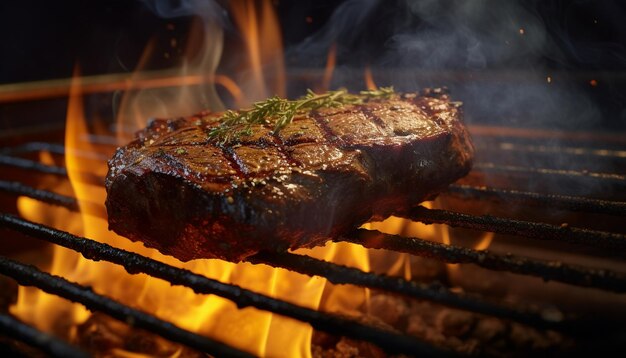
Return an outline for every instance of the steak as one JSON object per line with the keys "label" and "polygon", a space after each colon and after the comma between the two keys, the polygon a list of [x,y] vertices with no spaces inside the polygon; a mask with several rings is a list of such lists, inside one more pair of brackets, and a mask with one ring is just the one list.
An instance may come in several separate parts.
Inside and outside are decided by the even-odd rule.
{"label": "steak", "polygon": [[300,114],[278,132],[268,125],[253,125],[252,129],[226,145],[211,139],[206,132],[218,125],[219,113],[202,113],[186,118],[152,120],[145,129],[138,132],[134,141],[118,150],[109,163],[109,172],[106,178],[107,206],[110,229],[121,235],[184,261],[202,258],[218,258],[236,262],[260,251],[279,251],[320,245],[371,220],[382,219],[434,198],[451,183],[469,172],[474,149],[463,123],[460,103],[451,101],[445,91],[427,89],[419,93],[398,94],[386,99],[369,99],[362,103],[334,108],[323,108]]}

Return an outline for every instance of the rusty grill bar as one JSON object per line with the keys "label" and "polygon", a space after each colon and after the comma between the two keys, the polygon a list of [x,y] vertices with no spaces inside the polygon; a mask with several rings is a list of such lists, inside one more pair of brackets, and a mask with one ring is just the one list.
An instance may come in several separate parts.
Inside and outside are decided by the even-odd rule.
{"label": "rusty grill bar", "polygon": [[[120,249],[7,214],[0,214],[0,226],[72,249],[95,261],[104,260],[121,265],[131,274],[145,273],[176,285],[189,287],[199,294],[215,294],[233,301],[240,308],[250,306],[310,323],[314,328],[334,334],[372,342],[391,353],[417,353],[433,355],[445,355],[450,353],[414,338],[384,330],[331,314],[306,308],[227,284]],[[573,334],[587,334],[593,331],[596,323],[567,314],[557,318],[535,308],[496,304],[477,296],[454,292],[441,285],[428,285],[393,277],[366,272],[301,255],[286,253],[261,253],[249,258],[249,262],[285,268],[308,276],[321,276],[336,284],[349,284],[379,289],[491,316],[500,317],[544,329],[551,329]],[[490,270],[506,271],[584,287],[592,287],[612,292],[626,293],[626,274],[608,269],[599,269],[508,254],[504,255],[409,237],[387,234],[374,230],[357,229],[353,232],[333,240],[355,243],[370,249],[383,249],[436,259],[446,263],[471,263]],[[135,310],[80,285],[6,258],[0,258],[0,272],[25,285],[31,285],[105,313],[128,324],[157,333],[163,337],[202,351],[225,356],[246,356],[246,353],[175,326],[143,312]],[[626,235],[614,233],[483,215],[473,215],[437,209],[417,208],[400,216],[424,223],[439,223],[482,231],[603,248],[607,254],[623,259],[626,246]],[[462,199],[485,200],[534,206],[547,206],[569,211],[620,216],[626,216],[626,203],[575,196],[551,194],[459,184],[451,185],[446,195]],[[0,151],[0,165],[60,176],[67,176],[67,169],[21,158],[17,155],[46,151],[58,155],[65,155],[63,145],[34,142]],[[479,171],[489,171],[564,176],[568,179],[599,180],[620,187],[626,184],[626,176],[619,174],[517,167],[483,162],[474,167]],[[79,210],[77,199],[12,181],[0,181],[0,192],[25,196],[75,211]],[[13,324],[21,333],[13,337],[57,356],[81,355],[73,347],[52,338],[42,346],[35,329],[8,316],[0,316],[0,326]],[[95,206],[91,212],[106,219],[105,208],[91,203],[80,203]],[[606,329],[613,324],[617,327],[621,322],[603,322]],[[93,182],[102,186],[102,179],[93,177]],[[585,155],[596,155],[591,151]]]}

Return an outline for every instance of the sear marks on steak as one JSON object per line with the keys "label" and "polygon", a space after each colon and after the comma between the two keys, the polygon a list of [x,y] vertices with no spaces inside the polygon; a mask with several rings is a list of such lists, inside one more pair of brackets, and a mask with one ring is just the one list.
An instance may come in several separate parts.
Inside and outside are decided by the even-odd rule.
{"label": "sear marks on steak", "polygon": [[260,251],[276,251],[321,245],[331,238],[345,233],[370,220],[381,219],[433,198],[450,183],[467,174],[471,166],[473,147],[462,121],[460,108],[442,90],[425,90],[420,94],[405,94],[382,100],[371,100],[363,104],[321,109],[299,116],[275,135],[271,127],[256,125],[250,135],[238,137],[237,142],[222,146],[209,139],[206,131],[215,126],[219,114],[203,113],[187,118],[154,120],[128,145],[119,149],[109,163],[109,172],[106,179],[108,213],[110,230],[184,261],[201,258],[219,258],[237,262]]}

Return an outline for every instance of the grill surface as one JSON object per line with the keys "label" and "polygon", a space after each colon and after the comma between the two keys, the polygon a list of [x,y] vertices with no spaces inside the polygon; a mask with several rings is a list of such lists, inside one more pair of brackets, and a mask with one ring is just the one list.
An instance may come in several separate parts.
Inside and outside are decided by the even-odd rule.
{"label": "grill surface", "polygon": [[[400,215],[422,223],[435,223],[511,236],[518,245],[532,247],[537,243],[549,242],[551,250],[556,244],[556,257],[549,259],[510,253],[505,254],[383,233],[375,230],[359,229],[333,241],[355,243],[370,249],[382,249],[435,259],[447,263],[468,263],[490,270],[503,271],[617,293],[626,292],[626,275],[619,264],[623,261],[626,235],[620,232],[613,232],[567,224],[557,225],[520,217],[510,218],[498,215],[489,215],[419,207]],[[192,289],[198,294],[215,294],[231,300],[241,308],[250,306],[310,323],[315,329],[374,343],[389,353],[444,355],[449,352],[412,337],[395,333],[328,313],[312,310],[201,276],[133,253],[36,223],[6,213],[0,215],[0,226],[80,252],[87,258],[96,261],[104,260],[123,266],[130,274],[143,273]],[[407,297],[431,301],[448,306],[518,322],[541,329],[552,329],[577,338],[599,330],[623,330],[623,317],[608,318],[604,316],[583,315],[558,308],[557,315],[554,310],[527,305],[495,303],[494,299],[458,292],[440,284],[427,284],[363,271],[293,253],[261,253],[248,259],[252,263],[280,267],[311,276],[323,276],[333,283],[355,285],[402,294]],[[567,168],[545,168],[514,166],[483,161],[479,162],[468,177],[451,187],[443,197],[467,207],[477,203],[511,205],[533,211],[543,207],[585,215],[599,215],[618,220],[626,214],[626,202],[608,200],[569,194],[525,190],[513,181],[509,187],[484,186],[484,176],[492,173],[519,178],[540,175],[576,182],[597,181],[616,190],[626,185],[626,178],[621,174],[571,170]],[[148,314],[131,308],[92,291],[87,287],[48,274],[28,265],[3,257],[0,261],[0,272],[21,284],[32,286],[82,304],[94,311],[100,311],[129,324],[158,334],[163,337],[201,351],[222,356],[244,356],[248,354],[224,344],[182,329]],[[62,167],[45,165],[23,157],[43,150],[63,156],[64,148],[59,144],[31,142],[24,145],[4,149],[0,156],[0,165],[15,170],[66,177],[68,172]],[[20,328],[11,337],[39,348],[49,354],[59,356],[78,356],[82,353],[55,338],[47,337],[42,345],[41,333],[9,316],[0,316],[4,333],[10,325]],[[0,190],[7,195],[25,196],[75,211],[80,207],[75,198],[32,187],[19,181],[0,180]],[[597,266],[563,262],[557,254],[592,250],[587,256],[619,265]],[[620,157],[623,152],[618,150],[604,151],[599,149],[554,147],[549,150],[556,153],[576,152],[601,159]],[[503,144],[487,134],[494,143],[485,142],[483,151],[495,150]],[[103,218],[107,218],[103,206],[91,204],[89,211]],[[521,147],[523,151],[545,155],[546,150],[535,150],[531,143]],[[89,181],[101,185],[102,178],[88,176]],[[512,137],[524,142],[524,136],[513,133]],[[479,136],[484,136],[485,128],[478,128]],[[513,147],[514,154],[521,152]],[[583,146],[587,138],[582,136]]]}
{"label": "grill surface", "polygon": [[[84,356],[84,341],[53,337],[6,313],[10,300],[2,296],[16,281],[38,294],[47,291],[86,306],[95,311],[87,323],[118,328],[125,332],[155,332],[157,339],[178,348],[209,352],[219,356],[244,356],[248,354],[125,305],[74,278],[50,276],[44,262],[32,268],[29,255],[47,256],[47,250],[60,248],[93,261],[88,267],[119,269],[125,283],[141,272],[173,285],[189,287],[198,295],[221,295],[241,307],[253,307],[310,324],[317,330],[373,342],[389,352],[440,355],[451,353],[420,334],[419,340],[337,315],[309,309],[225,283],[93,240],[101,237],[81,237],[17,215],[18,195],[61,207],[45,207],[73,218],[79,210],[106,221],[103,203],[80,201],[61,191],[75,172],[63,166],[66,148],[60,143],[68,107],[67,99],[80,93],[86,119],[123,117],[125,105],[140,91],[155,99],[147,105],[181,113],[190,108],[174,109],[170,88],[185,98],[202,97],[202,108],[217,108],[204,103],[207,87],[223,75],[251,99],[258,97],[248,87],[280,88],[284,61],[287,96],[299,96],[308,88],[323,90],[343,86],[355,91],[371,85],[393,85],[401,91],[414,91],[416,86],[449,86],[456,100],[462,100],[478,155],[473,171],[438,197],[433,209],[420,206],[402,215],[412,221],[435,224],[420,233],[411,222],[396,236],[372,229],[358,229],[332,240],[364,246],[372,259],[386,254],[438,270],[436,274],[411,272],[414,280],[379,274],[389,270],[364,271],[294,253],[262,253],[249,259],[254,264],[281,267],[310,276],[323,276],[333,283],[372,289],[371,306],[380,296],[403,299],[415,308],[407,319],[426,325],[428,315],[438,318],[472,316],[472,330],[482,323],[500,322],[506,331],[485,342],[496,356],[532,356],[536,352],[504,351],[500,335],[508,340],[521,327],[541,338],[555,335],[569,338],[555,350],[541,350],[539,355],[612,356],[626,348],[626,138],[625,7],[616,1],[541,2],[537,1],[478,2],[320,1],[250,1],[90,2],[87,7],[73,2],[51,2],[49,7],[16,1],[3,3],[5,32],[0,83],[0,240],[0,265],[0,356],[32,356],[30,348],[59,357]],[[88,135],[70,140],[90,142],[90,147],[112,149],[118,137]],[[239,107],[236,93],[222,84],[216,88],[226,107]],[[98,152],[66,152],[103,163],[109,156]],[[182,15],[190,5],[224,5],[224,12],[204,9]],[[100,187],[104,178],[81,172],[78,180]],[[121,125],[111,132],[132,135],[133,129]],[[475,244],[486,237],[493,238],[488,249]],[[235,11],[230,5],[250,3],[247,11]],[[199,13],[215,18],[201,26]],[[261,10],[260,4],[274,4],[270,12]]]}

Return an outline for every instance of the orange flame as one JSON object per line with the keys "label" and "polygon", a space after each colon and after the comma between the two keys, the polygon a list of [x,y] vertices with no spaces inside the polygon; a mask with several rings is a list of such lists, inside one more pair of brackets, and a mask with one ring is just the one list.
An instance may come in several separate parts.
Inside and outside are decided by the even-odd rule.
{"label": "orange flame", "polygon": [[[494,237],[494,233],[490,232],[485,232],[481,234],[471,248],[479,251],[488,249]],[[462,281],[461,276],[462,272],[459,264],[446,264],[448,272],[448,278],[452,286],[453,285],[458,285],[458,283]],[[442,227],[442,231],[441,242],[447,245],[452,245],[453,243],[452,236],[449,227],[444,225]]]}
{"label": "orange flame", "polygon": [[[32,287],[19,286],[18,299],[16,304],[10,308],[12,313],[48,332],[54,332],[62,336],[71,337],[74,330],[59,332],[59,322],[70,320],[69,324],[84,320],[86,312],[82,306],[73,305],[55,295],[51,295]],[[17,207],[21,215],[26,219],[52,226],[71,232],[80,232],[82,225],[79,215],[73,213],[63,208],[46,204],[27,197],[19,197],[17,203]],[[79,255],[72,251],[59,246],[53,246],[52,258],[49,271],[53,274],[73,273]],[[48,177],[41,181],[39,186],[66,195],[73,195],[72,189],[68,182],[61,179]],[[41,152],[39,160],[44,164],[51,165],[55,163],[49,152]]]}
{"label": "orange flame", "polygon": [[[435,224],[425,224],[392,216],[381,222],[374,222],[366,224],[363,227],[367,229],[374,229],[389,234],[397,234],[408,237],[415,237],[430,241],[439,242],[448,245],[452,245],[454,236],[447,225]],[[409,255],[389,252],[386,252],[386,261],[391,262],[386,266],[387,274],[397,276],[404,276],[406,280],[411,280],[411,267]],[[495,234],[491,232],[485,232],[475,239],[473,243],[469,246],[476,250],[487,250],[491,244]],[[458,278],[461,273],[459,264],[446,264],[448,278],[452,284],[459,282]],[[433,201],[420,204],[429,209],[444,207],[439,198]],[[389,259],[395,254],[395,260]]]}
{"label": "orange flame", "polygon": [[[89,87],[83,83],[77,69],[70,86],[65,142],[69,182],[47,177],[39,186],[67,195],[75,196],[80,204],[80,215],[26,198],[19,198],[18,205],[21,214],[27,219],[87,237],[225,282],[231,283],[302,306],[334,312],[351,313],[368,303],[368,291],[358,287],[330,284],[324,278],[306,276],[285,270],[245,263],[236,264],[219,260],[200,260],[184,263],[108,231],[108,224],[101,214],[106,194],[104,187],[92,184],[91,176],[104,177],[107,170],[106,163],[80,153],[97,153],[99,157],[110,157],[112,148],[100,148],[89,141],[89,135],[108,135],[104,126],[98,126],[97,118],[86,118],[82,95]],[[196,52],[195,59],[185,63],[166,79],[153,77],[141,68],[148,64],[155,51],[152,44],[147,45],[138,69],[123,86],[127,91],[121,103],[116,122],[119,145],[127,144],[133,131],[144,127],[150,117],[178,116],[205,109],[216,111],[222,110],[223,105],[215,89],[216,84],[225,87],[239,107],[247,106],[249,102],[275,94],[285,96],[286,85],[281,38],[276,15],[270,1],[231,1],[231,10],[236,23],[245,40],[246,65],[234,79],[216,73],[222,54],[222,31],[213,24],[205,24],[204,44],[190,46],[187,50]],[[239,309],[231,301],[212,295],[199,295],[188,289],[145,275],[130,275],[123,269],[111,263],[90,261],[70,250],[55,245],[50,272],[93,287],[96,291],[148,312],[189,330],[212,337],[259,356],[311,356],[312,328],[304,323],[251,308]],[[20,287],[18,304],[12,308],[13,313],[47,331],[55,331],[60,322],[71,328],[66,333],[71,338],[77,326],[89,318],[89,312],[82,307],[35,289]],[[346,243],[329,243],[323,247],[297,250],[298,252],[338,264],[370,271],[370,253],[364,247]],[[439,225],[426,225],[392,217],[382,222],[363,226],[385,232],[451,243],[447,227]],[[385,273],[411,279],[411,268],[408,254],[383,253],[389,257]],[[329,89],[336,63],[336,44],[330,47],[322,84],[323,90]],[[377,88],[369,66],[364,73],[367,89]],[[109,353],[116,356],[133,357],[138,355],[115,346]],[[476,249],[488,248],[492,235],[484,238],[476,245]],[[41,153],[41,162],[52,162],[49,153]],[[449,265],[449,272],[452,277],[457,267]]]}
{"label": "orange flame", "polygon": [[367,90],[373,90],[377,89],[376,83],[375,83],[371,69],[369,66],[367,66],[364,73],[364,77]]}
{"label": "orange flame", "polygon": [[[281,36],[277,17],[270,1],[264,1],[256,2],[252,0],[231,2],[231,9],[237,25],[244,38],[249,68],[240,71],[244,74],[251,72],[251,80],[244,85],[244,90],[253,101],[266,98],[270,95],[286,96],[286,83]],[[267,80],[270,80],[269,86]]]}
{"label": "orange flame", "polygon": [[[105,177],[107,170],[106,162],[92,159],[80,153],[97,153],[99,157],[111,157],[113,149],[99,147],[89,142],[90,135],[108,135],[94,118],[86,119],[82,95],[84,90],[77,68],[70,87],[65,138],[66,164],[70,181],[42,183],[46,188],[76,197],[80,204],[80,215],[20,197],[19,210],[26,218],[121,248],[225,282],[232,283],[268,295],[310,308],[344,312],[355,309],[367,300],[366,289],[351,287],[335,286],[318,277],[312,278],[292,272],[262,265],[236,264],[219,260],[200,260],[184,263],[121,237],[109,231],[107,222],[96,210],[102,211],[106,193],[103,187],[91,184],[90,176]],[[212,295],[199,295],[190,290],[144,275],[130,275],[121,267],[105,262],[92,262],[72,251],[56,246],[50,272],[92,287],[96,291],[148,312],[182,327],[217,339],[260,356],[311,356],[312,327],[304,323],[251,308],[239,309],[231,301]],[[252,84],[239,82],[215,73],[221,53],[221,31],[207,32],[201,60],[184,64],[179,70],[177,88],[135,86],[124,95],[116,121],[119,144],[125,144],[134,130],[144,127],[149,117],[179,115],[197,110],[202,103],[212,110],[221,110],[221,99],[208,96],[209,103],[195,100],[202,97],[187,81],[195,76],[212,79],[209,92],[214,93],[213,84],[218,83],[228,90],[238,104],[264,96],[270,90],[284,97],[285,83],[280,33],[273,7],[269,1],[262,2],[259,9],[254,1],[233,2],[232,9],[235,21],[246,38],[249,66],[241,73],[252,72]],[[47,331],[51,331],[61,322],[74,329],[90,316],[83,307],[32,289],[20,288],[19,304],[12,308],[15,314]],[[330,243],[324,247],[303,251],[308,255],[369,271],[368,251],[359,245]],[[131,87],[138,83],[145,83],[145,73],[139,69],[133,76]],[[149,43],[140,62],[144,66],[155,51]],[[134,356],[116,346],[110,353],[119,356]]]}
{"label": "orange flame", "polygon": [[330,47],[327,57],[326,67],[325,67],[323,79],[320,90],[321,92],[329,90],[331,83],[335,67],[336,67],[336,60],[337,46],[334,42]]}

